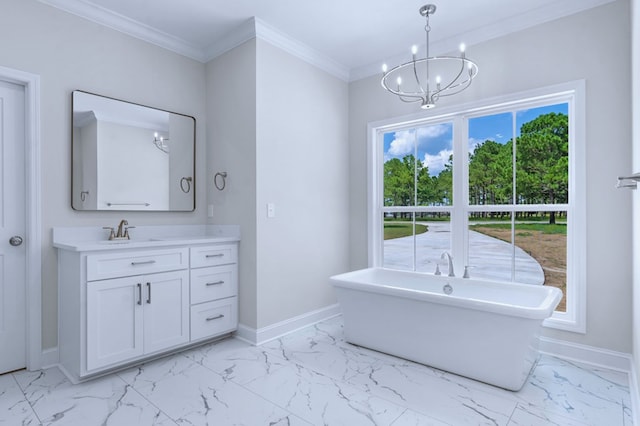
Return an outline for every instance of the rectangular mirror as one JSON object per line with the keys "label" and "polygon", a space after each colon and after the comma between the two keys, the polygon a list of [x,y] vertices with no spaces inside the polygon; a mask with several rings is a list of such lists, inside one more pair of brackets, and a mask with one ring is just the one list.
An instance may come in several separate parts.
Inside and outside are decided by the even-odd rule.
{"label": "rectangular mirror", "polygon": [[195,117],[166,111],[77,90],[72,92],[72,209],[84,211],[106,210],[145,211],[193,211],[195,207]]}

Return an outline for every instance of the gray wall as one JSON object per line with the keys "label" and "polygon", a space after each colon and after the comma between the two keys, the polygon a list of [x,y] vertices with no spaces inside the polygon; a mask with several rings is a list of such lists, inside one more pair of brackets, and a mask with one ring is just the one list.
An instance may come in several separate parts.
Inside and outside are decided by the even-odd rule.
{"label": "gray wall", "polygon": [[[57,346],[57,256],[51,245],[51,228],[55,226],[115,226],[121,218],[128,218],[130,225],[176,224],[200,224],[206,221],[206,206],[200,205],[195,213],[156,213],[76,212],[70,208],[71,108],[71,93],[75,88],[194,116],[197,121],[197,152],[205,152],[205,93],[205,68],[202,64],[32,0],[3,0],[0,15],[0,65],[40,75],[41,83],[42,235],[42,289],[43,311],[42,319],[43,349]],[[204,156],[200,156],[197,166],[199,181],[204,181]],[[206,199],[205,185],[198,185],[197,201]]]}
{"label": "gray wall", "polygon": [[[227,190],[210,192],[216,223],[240,223],[242,235],[240,254],[240,322],[249,328],[258,329],[336,303],[327,277],[348,269],[348,199],[347,84],[258,38],[246,43],[209,63],[207,67],[207,92],[211,174],[223,169],[229,173]],[[267,203],[275,203],[275,217],[267,219]]]}
{"label": "gray wall", "polygon": [[[470,89],[457,97],[443,100],[443,105],[473,101],[580,79],[586,79],[586,102],[587,124],[586,134],[587,178],[587,335],[545,329],[546,336],[624,352],[631,352],[631,272],[632,268],[631,243],[631,197],[629,192],[613,188],[617,177],[631,168],[630,83],[629,2],[621,0],[594,9],[469,47],[468,56],[476,60],[480,68],[479,76]],[[350,86],[350,207],[351,269],[367,266],[366,194],[367,184],[366,125],[370,122],[418,112],[418,107],[404,104],[380,89],[378,76],[354,82]]]}
{"label": "gray wall", "polygon": [[[348,270],[348,130],[348,87],[346,83],[259,39],[257,49],[257,215],[258,329],[337,302],[327,277]],[[275,203],[276,217],[267,219],[267,203]]]}
{"label": "gray wall", "polygon": [[242,324],[254,327],[257,322],[257,280],[256,259],[257,255],[256,154],[256,40],[253,39],[217,58],[207,64],[207,138],[211,146],[207,155],[209,165],[207,174],[209,183],[216,172],[226,171],[228,175],[226,188],[220,192],[212,185],[208,185],[208,192],[214,211],[215,222],[219,224],[239,224],[242,238],[239,248],[239,318]]}

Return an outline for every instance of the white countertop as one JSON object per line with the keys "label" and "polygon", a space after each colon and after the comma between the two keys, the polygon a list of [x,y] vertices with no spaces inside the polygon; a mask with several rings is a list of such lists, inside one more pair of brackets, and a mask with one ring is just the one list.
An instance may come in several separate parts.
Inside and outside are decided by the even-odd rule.
{"label": "white countertop", "polygon": [[59,227],[53,228],[53,246],[59,249],[73,251],[95,251],[167,247],[200,244],[208,244],[240,241],[240,230],[238,225],[173,225],[169,226],[137,226],[129,230],[130,240],[108,240],[109,231],[98,227]]}

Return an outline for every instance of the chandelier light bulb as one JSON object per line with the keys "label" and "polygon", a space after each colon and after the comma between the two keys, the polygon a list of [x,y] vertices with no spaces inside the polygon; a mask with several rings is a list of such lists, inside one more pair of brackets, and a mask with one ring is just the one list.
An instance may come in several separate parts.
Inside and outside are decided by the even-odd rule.
{"label": "chandelier light bulb", "polygon": [[414,55],[414,57],[417,53],[418,49],[417,45],[413,45],[411,49],[412,55]]}
{"label": "chandelier light bulb", "polygon": [[388,69],[388,67],[386,63],[383,63],[382,65],[382,69],[383,73],[387,74],[386,73]]}
{"label": "chandelier light bulb", "polygon": [[439,84],[441,83],[441,78],[438,74],[438,76],[436,76],[436,83]]}
{"label": "chandelier light bulb", "polygon": [[459,47],[460,52],[463,53],[464,53],[466,49],[466,45],[463,43],[461,43]]}
{"label": "chandelier light bulb", "polygon": [[397,85],[400,86],[402,82],[402,78],[400,77],[398,77],[397,80]]}

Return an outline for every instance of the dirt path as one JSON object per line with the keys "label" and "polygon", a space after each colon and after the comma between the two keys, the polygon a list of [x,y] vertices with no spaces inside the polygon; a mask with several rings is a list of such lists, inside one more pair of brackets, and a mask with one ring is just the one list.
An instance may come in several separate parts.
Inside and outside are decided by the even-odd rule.
{"label": "dirt path", "polygon": [[[528,231],[516,232],[516,245],[533,257],[541,266],[544,272],[545,278],[545,285],[553,286],[559,288],[563,293],[563,297],[556,310],[566,312],[566,235],[560,234],[545,234],[541,231],[526,230]],[[505,229],[499,229],[488,227],[474,226],[473,230],[510,243],[511,241],[511,230]]]}

